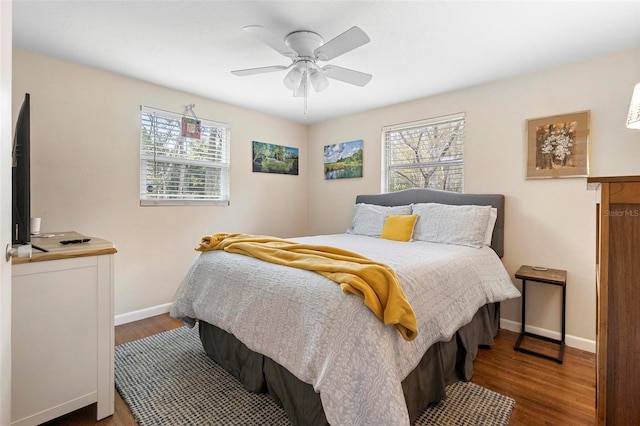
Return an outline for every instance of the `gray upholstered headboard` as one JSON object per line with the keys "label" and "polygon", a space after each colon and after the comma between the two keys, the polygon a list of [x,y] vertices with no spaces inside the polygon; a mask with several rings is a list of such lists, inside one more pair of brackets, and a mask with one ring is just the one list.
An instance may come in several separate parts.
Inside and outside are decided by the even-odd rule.
{"label": "gray upholstered headboard", "polygon": [[493,233],[491,246],[501,259],[504,254],[504,206],[505,200],[504,195],[498,194],[469,194],[450,192],[446,191],[422,188],[408,189],[389,193],[366,195],[358,195],[356,198],[356,203],[363,203],[387,206],[406,205],[414,203],[435,203],[455,205],[490,205],[497,208],[497,218]]}

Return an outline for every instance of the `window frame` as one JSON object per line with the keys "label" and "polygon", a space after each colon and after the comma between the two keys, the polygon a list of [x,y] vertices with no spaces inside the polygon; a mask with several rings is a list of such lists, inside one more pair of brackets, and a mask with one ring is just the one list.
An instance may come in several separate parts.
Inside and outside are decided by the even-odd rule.
{"label": "window frame", "polygon": [[[223,205],[228,206],[230,202],[230,154],[231,132],[228,124],[206,119],[199,118],[202,127],[216,128],[222,135],[220,140],[221,146],[220,151],[216,153],[220,158],[220,162],[212,159],[196,159],[159,155],[154,147],[152,152],[145,148],[144,133],[144,114],[153,114],[166,119],[180,121],[185,115],[152,107],[140,105],[139,127],[140,135],[139,146],[139,164],[140,168],[139,179],[139,194],[140,206],[172,206],[195,205]],[[154,163],[184,165],[189,166],[206,167],[205,176],[208,171],[220,174],[217,184],[212,184],[206,188],[220,194],[210,197],[196,197],[191,194],[181,194],[176,191],[165,195],[170,198],[150,197],[146,190],[149,184],[145,171],[149,169],[149,162],[152,168]],[[200,140],[179,135],[175,140],[177,145]],[[216,154],[206,154],[212,156]]]}
{"label": "window frame", "polygon": [[[400,189],[390,190],[392,169],[410,168],[441,167],[451,166],[459,168],[460,179],[459,184],[459,193],[464,192],[464,158],[466,114],[463,112],[443,116],[391,125],[382,127],[381,138],[381,192],[385,193],[396,191]],[[444,161],[437,160],[418,163],[406,163],[402,165],[394,164],[390,164],[391,158],[391,133],[406,130],[426,128],[445,124],[450,125],[460,121],[463,127],[456,139],[462,138],[461,141],[456,142],[460,147],[462,153],[460,158]],[[448,190],[439,185],[426,187],[433,189]],[[415,186],[409,188],[423,188]]]}

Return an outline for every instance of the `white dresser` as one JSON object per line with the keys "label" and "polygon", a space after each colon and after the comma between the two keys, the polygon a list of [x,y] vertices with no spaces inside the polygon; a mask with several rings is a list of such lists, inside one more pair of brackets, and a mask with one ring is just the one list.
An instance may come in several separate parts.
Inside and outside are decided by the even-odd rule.
{"label": "white dresser", "polygon": [[[113,304],[114,282],[114,255],[117,251],[111,242],[93,237],[86,237],[74,232],[63,232],[64,236],[32,239],[32,243],[50,251],[44,254],[35,250],[31,259],[13,258],[12,270],[12,425],[37,425],[93,403],[97,403],[97,421],[114,413],[114,308]],[[61,245],[60,240],[92,238],[88,243]]]}

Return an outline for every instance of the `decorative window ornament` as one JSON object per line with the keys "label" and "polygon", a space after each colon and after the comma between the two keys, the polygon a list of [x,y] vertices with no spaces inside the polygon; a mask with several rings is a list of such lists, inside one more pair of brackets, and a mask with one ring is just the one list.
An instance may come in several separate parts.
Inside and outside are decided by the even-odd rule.
{"label": "decorative window ornament", "polygon": [[[186,106],[185,105],[185,110],[184,115],[181,122],[181,136],[196,139],[200,139],[201,131],[201,121],[198,119],[193,110],[196,104],[191,104]],[[186,116],[189,111],[193,117],[193,118]]]}

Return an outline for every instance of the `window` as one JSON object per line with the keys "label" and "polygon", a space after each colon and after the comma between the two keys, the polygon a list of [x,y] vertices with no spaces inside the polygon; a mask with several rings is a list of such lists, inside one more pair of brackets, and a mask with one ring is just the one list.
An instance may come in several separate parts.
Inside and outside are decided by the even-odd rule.
{"label": "window", "polygon": [[458,192],[463,192],[463,168],[465,113],[460,113],[452,115],[408,123],[383,127],[382,138],[383,155],[382,186],[382,192],[391,192],[411,188],[430,188]]}
{"label": "window", "polygon": [[229,204],[229,159],[230,129],[226,124],[200,119],[200,139],[182,136],[182,121],[183,115],[142,106],[141,110],[140,161],[140,205],[147,205]]}

